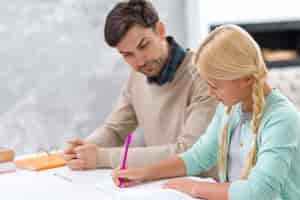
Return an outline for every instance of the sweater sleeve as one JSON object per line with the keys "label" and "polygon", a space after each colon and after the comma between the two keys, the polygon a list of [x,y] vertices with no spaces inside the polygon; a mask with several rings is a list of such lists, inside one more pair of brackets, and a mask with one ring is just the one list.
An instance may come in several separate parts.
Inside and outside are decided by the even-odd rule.
{"label": "sweater sleeve", "polygon": [[[135,111],[132,105],[130,95],[130,78],[123,89],[117,103],[113,110],[109,116],[105,121],[104,124],[97,128],[92,134],[85,138],[86,142],[95,144],[101,148],[106,147],[108,148],[122,145],[125,137],[126,137],[127,133],[134,131],[136,128],[138,123],[137,122]],[[104,166],[107,159],[102,156],[97,156],[97,166],[100,167]]]}
{"label": "sweater sleeve", "polygon": [[192,147],[192,148],[178,156],[184,161],[186,171],[186,175],[190,176],[191,175],[196,175],[209,169],[216,163],[218,151],[218,136],[221,129],[220,126],[222,121],[223,113],[223,108],[221,104],[218,107],[214,116],[206,131]]}
{"label": "sweater sleeve", "polygon": [[[187,106],[185,116],[185,122],[176,140],[164,145],[149,146],[143,147],[133,147],[129,149],[127,164],[129,166],[142,166],[155,163],[167,158],[171,155],[177,154],[183,152],[192,146],[199,137],[201,133],[203,133],[207,127],[215,111],[216,105],[216,100],[208,96],[207,85],[202,81],[197,85],[193,85],[191,92],[191,96],[189,104]],[[97,156],[99,156],[98,160],[102,162],[97,166],[109,167],[113,168],[118,166],[122,157],[123,149],[122,147],[118,147],[108,148],[99,147]]]}
{"label": "sweater sleeve", "polygon": [[235,200],[242,199],[246,200],[259,199],[274,199],[279,193],[282,187],[284,187],[285,181],[289,178],[288,175],[292,160],[295,158],[297,149],[298,142],[297,133],[300,129],[299,124],[299,118],[295,112],[284,111],[272,116],[266,123],[261,131],[262,137],[261,145],[257,155],[257,162],[255,166],[251,171],[247,179],[245,180],[240,180],[232,182],[229,189],[229,200]]}

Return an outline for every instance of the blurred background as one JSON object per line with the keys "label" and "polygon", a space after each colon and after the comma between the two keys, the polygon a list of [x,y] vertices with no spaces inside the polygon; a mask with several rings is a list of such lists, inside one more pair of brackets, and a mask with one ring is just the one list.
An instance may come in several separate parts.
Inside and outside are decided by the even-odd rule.
{"label": "blurred background", "polygon": [[[108,12],[118,0],[0,0],[0,146],[14,149],[18,155],[36,152],[41,148],[51,149],[62,148],[65,140],[76,137],[85,137],[101,124],[114,105],[129,71],[129,66],[124,63],[120,55],[105,44],[103,36],[104,21]],[[152,0],[166,26],[168,35],[173,35],[180,44],[187,48],[195,49],[210,30],[223,23],[236,23],[244,26],[264,48],[266,57],[274,67],[276,83],[283,83],[282,72],[287,73],[289,78],[290,74],[298,78],[296,66],[300,66],[298,58],[298,52],[300,45],[298,34],[300,30],[300,14],[299,9],[300,1],[295,0],[277,1],[261,1],[257,0],[247,1],[230,0],[226,1],[208,0]],[[297,104],[299,100],[296,86],[282,86],[292,94]]]}

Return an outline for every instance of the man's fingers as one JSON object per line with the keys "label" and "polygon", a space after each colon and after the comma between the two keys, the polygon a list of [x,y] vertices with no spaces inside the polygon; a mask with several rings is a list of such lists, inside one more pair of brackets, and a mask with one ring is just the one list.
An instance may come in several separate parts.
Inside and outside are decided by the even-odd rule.
{"label": "man's fingers", "polygon": [[64,149],[63,153],[66,154],[75,154],[74,149],[73,147],[66,147],[68,148]]}
{"label": "man's fingers", "polygon": [[75,159],[71,160],[66,163],[68,167],[72,169],[73,170],[81,170],[85,169],[85,161],[80,159]]}
{"label": "man's fingers", "polygon": [[75,139],[67,141],[66,147],[64,151],[64,154],[72,154],[77,153],[73,150],[78,146],[80,146],[85,144],[83,140],[79,139]]}
{"label": "man's fingers", "polygon": [[82,146],[75,147],[74,150],[75,153],[81,153],[87,149],[87,145],[80,145]]}
{"label": "man's fingers", "polygon": [[79,145],[83,145],[86,143],[81,139],[77,139],[79,138],[75,139],[72,139],[67,142],[69,144],[77,146]]}
{"label": "man's fingers", "polygon": [[86,148],[87,150],[87,146],[86,145],[82,145],[82,146],[77,147],[73,149],[75,154],[77,158],[82,159],[86,159],[88,155],[86,155],[87,153]]}
{"label": "man's fingers", "polygon": [[73,154],[65,154],[64,152],[63,157],[63,159],[66,161],[71,161],[69,160],[76,159],[77,158],[76,154],[72,153]]}

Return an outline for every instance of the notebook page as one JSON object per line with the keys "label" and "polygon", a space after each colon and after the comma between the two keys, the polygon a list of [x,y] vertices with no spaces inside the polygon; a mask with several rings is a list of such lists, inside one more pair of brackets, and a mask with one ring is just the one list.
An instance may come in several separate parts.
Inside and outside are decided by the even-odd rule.
{"label": "notebook page", "polygon": [[[56,173],[65,177],[72,180],[72,184],[90,186],[88,187],[93,188],[102,194],[107,196],[113,199],[142,199],[147,199],[147,196],[152,199],[157,196],[157,200],[162,199],[166,196],[172,197],[172,199],[180,199],[187,200],[194,199],[189,196],[180,192],[174,190],[162,189],[162,185],[172,179],[167,179],[145,183],[131,187],[125,188],[120,188],[115,186],[112,180],[111,173],[112,170],[107,170],[99,169],[95,170],[73,171],[66,167],[54,169],[48,171],[42,172],[51,175]],[[185,177],[192,179],[196,181],[202,181],[215,182],[213,179],[209,178],[189,177]]]}
{"label": "notebook page", "polygon": [[38,172],[33,172],[27,173],[23,171],[17,171],[16,173],[8,174],[4,174],[0,176],[1,199],[20,200],[26,199],[35,200],[45,200],[64,199],[81,200],[85,199],[94,200],[98,200],[100,196],[102,200],[114,200],[111,195],[107,194],[95,189],[94,187],[86,186],[72,183],[56,177],[51,175]]}

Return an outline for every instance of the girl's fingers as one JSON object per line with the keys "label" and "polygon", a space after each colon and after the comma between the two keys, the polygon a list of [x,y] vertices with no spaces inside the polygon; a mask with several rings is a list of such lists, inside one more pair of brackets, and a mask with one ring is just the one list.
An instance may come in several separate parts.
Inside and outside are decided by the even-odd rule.
{"label": "girl's fingers", "polygon": [[169,189],[173,189],[177,188],[179,184],[178,179],[174,179],[176,180],[171,180],[167,182],[164,184],[163,184],[162,188]]}
{"label": "girl's fingers", "polygon": [[[113,170],[112,175],[113,180],[116,186],[121,187],[128,187],[142,183],[143,179],[144,172],[143,169],[136,168],[124,169],[120,169],[116,168],[118,169]],[[120,184],[120,180],[118,179],[121,179],[121,186]]]}
{"label": "girl's fingers", "polygon": [[138,184],[141,182],[137,181],[127,180],[123,180],[121,185],[119,185],[120,188],[124,188],[133,186]]}
{"label": "girl's fingers", "polygon": [[119,180],[117,178],[113,177],[112,176],[113,181],[116,186],[119,186]]}
{"label": "girl's fingers", "polygon": [[119,178],[129,179],[131,178],[130,173],[126,172],[129,170],[123,169],[124,170],[119,169],[115,169],[112,173],[112,177]]}

